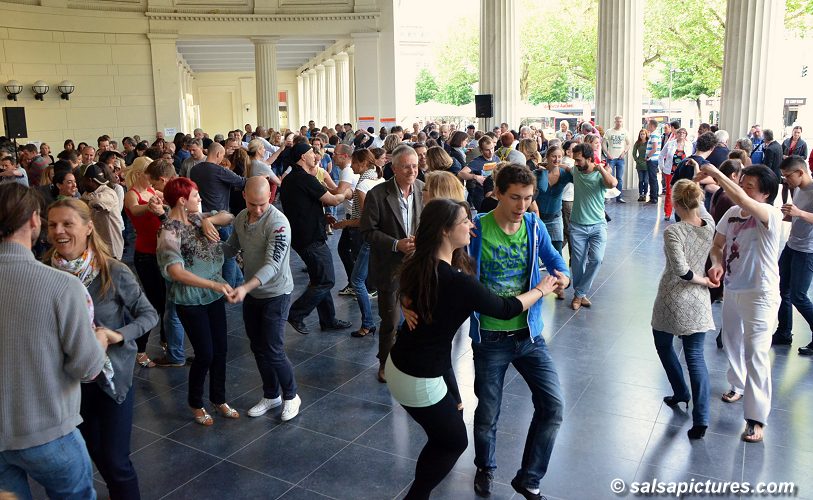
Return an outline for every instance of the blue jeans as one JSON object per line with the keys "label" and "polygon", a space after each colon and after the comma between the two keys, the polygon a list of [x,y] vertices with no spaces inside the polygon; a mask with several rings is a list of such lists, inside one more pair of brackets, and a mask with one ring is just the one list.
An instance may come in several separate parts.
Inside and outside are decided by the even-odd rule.
{"label": "blue jeans", "polygon": [[[708,371],[705,363],[703,346],[705,335],[704,331],[678,337],[682,340],[691,386],[691,395],[693,403],[692,413],[693,425],[709,425],[709,402],[710,388]],[[657,352],[666,373],[676,399],[681,400],[689,400],[689,388],[685,382],[683,371],[673,346],[674,334],[652,329]]]}
{"label": "blue jeans", "polygon": [[[222,268],[222,274],[225,281],[233,288],[241,285],[244,281],[243,273],[236,263],[236,257],[225,258]],[[217,228],[222,242],[226,242],[233,231],[233,226],[229,225]]]}
{"label": "blue jeans", "polygon": [[76,429],[68,434],[45,444],[25,449],[0,451],[0,490],[8,491],[15,494],[22,500],[31,500],[32,496],[28,482],[28,475],[44,487],[49,498],[84,500],[96,500],[96,493],[93,484],[93,471],[85,443],[79,431]]}
{"label": "blue jeans", "polygon": [[577,224],[571,221],[570,228],[571,264],[575,297],[586,297],[591,288],[604,256],[607,241],[606,222],[590,225]]}
{"label": "blue jeans", "polygon": [[335,309],[331,293],[335,280],[332,255],[325,241],[317,241],[304,248],[295,249],[306,266],[309,277],[309,282],[308,286],[301,296],[292,304],[288,317],[291,322],[302,322],[316,308],[321,326],[329,326],[335,324]]}
{"label": "blue jeans", "polygon": [[361,246],[357,255],[350,279],[351,285],[355,291],[362,318],[362,328],[369,329],[375,326],[375,322],[371,308],[371,303],[366,285],[366,281],[368,276],[368,270],[370,251],[370,245],[364,242]]}
{"label": "blue jeans", "polygon": [[657,160],[647,160],[647,170],[649,189],[650,198],[649,202],[657,202],[659,195],[658,189],[659,185],[658,180],[658,175],[659,169]]}
{"label": "blue jeans", "polygon": [[638,178],[638,184],[639,190],[638,188],[639,197],[646,197],[649,187],[649,183],[648,172],[645,170],[641,170],[637,170]]}
{"label": "blue jeans", "polygon": [[807,294],[813,278],[813,253],[800,252],[792,249],[786,245],[782,252],[779,260],[780,282],[780,292],[781,302],[779,308],[777,333],[787,338],[792,337],[793,317],[793,305],[813,330],[813,304]]}
{"label": "blue jeans", "polygon": [[556,369],[542,337],[533,343],[524,329],[509,337],[509,332],[481,331],[481,343],[472,343],[474,358],[475,376],[474,389],[478,402],[474,417],[475,464],[478,468],[491,470],[496,469],[495,451],[497,425],[500,411],[505,373],[509,364],[513,365],[527,383],[532,393],[534,412],[528,432],[520,468],[515,478],[526,488],[537,488],[547,470],[556,437],[563,418],[564,401]]}
{"label": "blue jeans", "polygon": [[264,298],[255,298],[251,295],[247,295],[243,304],[243,315],[246,333],[250,341],[250,346],[263,382],[263,398],[274,399],[282,395],[285,400],[293,400],[297,393],[293,367],[285,352],[284,345],[284,330],[291,302],[291,294],[285,294],[274,297]]}
{"label": "blue jeans", "polygon": [[624,158],[618,158],[616,159],[608,160],[607,163],[609,169],[610,169],[611,174],[618,180],[617,189],[622,192],[622,193],[618,195],[618,198],[623,198],[623,177],[624,172],[625,168],[625,162]]}
{"label": "blue jeans", "polygon": [[[167,293],[167,301],[164,313],[163,322],[167,345],[167,355],[168,359],[177,363],[181,363],[185,362],[184,330],[177,313],[176,305],[169,299],[169,295]],[[167,290],[169,287],[169,282],[167,282]]]}

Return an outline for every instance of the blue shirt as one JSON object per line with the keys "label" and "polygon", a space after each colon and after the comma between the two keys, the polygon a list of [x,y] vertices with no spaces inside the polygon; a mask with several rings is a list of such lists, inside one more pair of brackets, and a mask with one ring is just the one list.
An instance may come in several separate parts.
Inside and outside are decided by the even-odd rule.
{"label": "blue shirt", "polygon": [[561,167],[559,169],[559,179],[557,183],[551,186],[548,182],[548,178],[549,172],[545,169],[540,169],[535,172],[537,179],[537,195],[536,200],[540,214],[557,214],[561,212],[563,192],[568,183],[573,182],[573,175],[565,169]]}

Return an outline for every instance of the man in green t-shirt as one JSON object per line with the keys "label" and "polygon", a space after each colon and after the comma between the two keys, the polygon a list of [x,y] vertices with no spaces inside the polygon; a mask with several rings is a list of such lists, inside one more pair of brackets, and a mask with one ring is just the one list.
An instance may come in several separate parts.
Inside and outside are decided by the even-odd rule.
{"label": "man in green t-shirt", "polygon": [[574,201],[570,224],[571,266],[573,276],[574,292],[571,308],[578,311],[582,306],[590,307],[591,303],[587,297],[604,256],[607,237],[604,210],[604,197],[605,191],[617,185],[617,180],[601,165],[593,162],[594,152],[590,144],[579,144],[573,148],[573,157],[576,168],[573,169]]}

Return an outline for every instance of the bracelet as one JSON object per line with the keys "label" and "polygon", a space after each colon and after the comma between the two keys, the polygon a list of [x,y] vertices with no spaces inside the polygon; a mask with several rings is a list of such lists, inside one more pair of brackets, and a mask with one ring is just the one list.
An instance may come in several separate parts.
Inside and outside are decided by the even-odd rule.
{"label": "bracelet", "polygon": [[542,290],[537,287],[534,287],[535,290],[539,291],[542,295],[543,297],[545,294]]}

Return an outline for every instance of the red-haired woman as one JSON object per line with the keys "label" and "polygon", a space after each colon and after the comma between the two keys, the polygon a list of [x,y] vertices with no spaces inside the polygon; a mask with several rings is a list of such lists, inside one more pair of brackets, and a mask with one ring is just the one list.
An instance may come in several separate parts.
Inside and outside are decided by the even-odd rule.
{"label": "red-haired woman", "polygon": [[203,400],[204,383],[208,372],[210,376],[209,398],[225,418],[239,418],[238,412],[226,404],[225,379],[227,344],[227,329],[225,309],[225,298],[233,291],[223,278],[221,272],[224,256],[220,243],[211,240],[218,231],[213,224],[224,225],[231,223],[233,216],[227,212],[201,214],[201,201],[196,183],[186,178],[177,177],[165,185],[164,200],[170,208],[168,219],[162,226],[157,245],[158,263],[163,275],[170,281],[169,298],[176,305],[179,318],[196,353],[189,374],[188,403],[193,410],[195,421],[204,426],[213,425],[213,420],[204,407]]}

